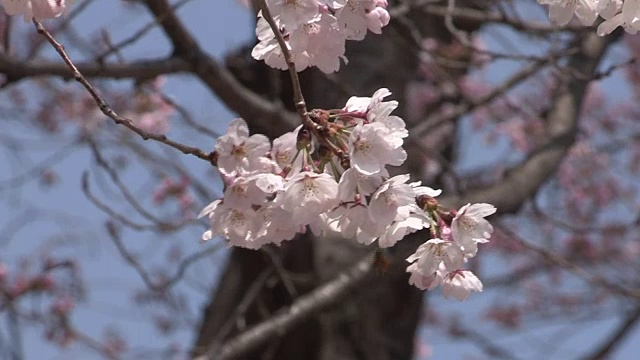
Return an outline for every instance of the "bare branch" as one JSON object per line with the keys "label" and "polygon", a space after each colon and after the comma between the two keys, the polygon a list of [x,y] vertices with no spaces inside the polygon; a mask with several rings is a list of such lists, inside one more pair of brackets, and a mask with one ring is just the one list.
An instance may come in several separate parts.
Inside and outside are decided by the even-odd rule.
{"label": "bare branch", "polygon": [[230,109],[249,122],[253,130],[269,136],[279,136],[282,131],[278,129],[294,128],[299,122],[296,116],[279,105],[266,100],[240,83],[229,70],[222,66],[213,58],[200,48],[199,44],[183,25],[166,0],[145,0],[146,5],[161,25],[174,47],[174,54],[182,58],[190,64],[193,74],[199,77]]}
{"label": "bare branch", "polygon": [[107,232],[114,243],[118,251],[128,264],[132,266],[138,273],[147,287],[152,291],[161,292],[167,291],[171,287],[177,283],[184,275],[189,266],[203,257],[214,253],[218,251],[224,246],[222,242],[217,245],[191,255],[182,261],[175,274],[168,279],[158,281],[153,279],[151,274],[145,268],[135,255],[130,252],[122,241],[118,230],[113,223],[107,223]]}
{"label": "bare branch", "polygon": [[282,34],[273,17],[267,5],[265,0],[258,0],[258,2],[262,11],[262,15],[269,25],[274,35],[283,54],[291,80],[293,91],[294,103],[299,116],[301,117],[304,123],[308,123],[311,121],[308,117],[306,105],[302,92],[300,83],[293,59]]}
{"label": "bare branch", "polygon": [[593,78],[595,72],[609,46],[617,41],[618,37],[614,36],[602,38],[590,32],[578,36],[576,44],[579,51],[570,57],[568,67],[583,76],[578,76],[568,73],[562,75],[553,97],[555,100],[546,118],[547,130],[547,141],[543,142],[522,164],[511,170],[507,177],[495,185],[471,191],[459,197],[444,198],[442,203],[459,205],[467,202],[476,203],[487,202],[495,205],[500,213],[508,213],[517,211],[525,201],[535,194],[543,183],[552,176],[574,143],[578,130],[581,109],[587,87]]}
{"label": "bare branch", "polygon": [[256,325],[227,342],[221,348],[216,354],[209,352],[202,356],[198,356],[193,360],[203,360],[212,359],[221,360],[234,358],[247,352],[263,344],[279,334],[283,334],[315,313],[335,303],[350,290],[363,282],[371,271],[373,262],[372,256],[367,256],[354,266],[341,274],[335,279],[319,287],[308,294],[302,296],[289,307],[274,315],[269,319]]}
{"label": "bare branch", "polygon": [[186,154],[192,155],[207,161],[212,162],[213,158],[213,154],[204,152],[197,148],[184,145],[168,138],[164,135],[153,134],[136,127],[131,120],[118,115],[105,101],[98,93],[96,89],[90,84],[74,64],[67,54],[62,45],[54,39],[52,35],[48,32],[40,22],[34,19],[33,21],[38,32],[45,37],[47,41],[51,44],[61,57],[71,71],[75,80],[82,84],[95,101],[102,113],[113,120],[116,124],[125,126],[137,134],[145,140],[150,139],[170,146]]}
{"label": "bare branch", "polygon": [[[91,78],[129,79],[140,80],[152,79],[161,75],[186,72],[192,71],[190,65],[182,59],[174,57],[160,59],[140,60],[128,63],[121,64],[113,63],[106,64],[92,63],[81,63],[76,65],[79,72],[85,76]],[[63,64],[41,60],[35,61],[22,61],[11,57],[5,53],[0,53],[0,72],[6,76],[6,80],[3,86],[28,78],[40,76],[57,76],[66,79],[74,78],[74,74],[69,72],[69,68]]]}
{"label": "bare branch", "polygon": [[620,325],[616,331],[612,332],[607,340],[597,348],[595,350],[590,356],[582,357],[586,360],[600,360],[609,358],[611,354],[624,340],[631,332],[640,320],[640,305],[627,315],[624,321]]}
{"label": "bare branch", "polygon": [[640,300],[640,289],[636,288],[628,288],[608,280],[601,276],[593,274],[589,272],[580,266],[545,248],[531,243],[524,240],[499,221],[494,221],[495,226],[508,235],[511,240],[516,242],[523,247],[539,255],[546,260],[551,262],[565,269],[591,284],[604,288],[619,295],[633,299]]}

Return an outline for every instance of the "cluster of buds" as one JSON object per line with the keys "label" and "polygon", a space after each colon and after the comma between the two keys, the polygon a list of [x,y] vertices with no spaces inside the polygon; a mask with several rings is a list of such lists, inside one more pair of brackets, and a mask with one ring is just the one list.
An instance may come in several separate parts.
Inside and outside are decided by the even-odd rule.
{"label": "cluster of buds", "polygon": [[[325,73],[330,73],[338,71],[340,66],[340,59],[346,62],[345,51],[345,40],[363,40],[368,30],[379,35],[382,28],[389,23],[390,17],[386,9],[388,0],[265,0],[277,24],[291,54],[297,71],[301,71],[310,66],[316,66]],[[256,31],[259,42],[252,51],[252,56],[258,60],[264,60],[267,65],[278,69],[287,70],[287,65],[279,45],[271,28],[260,11]]]}
{"label": "cluster of buds", "polygon": [[226,134],[219,138],[215,147],[215,156],[225,187],[223,199],[216,200],[202,210],[199,217],[208,216],[211,229],[203,234],[203,241],[219,235],[229,240],[229,245],[256,249],[268,244],[279,244],[310,228],[316,235],[337,234],[366,245],[376,244],[380,248],[390,248],[407,235],[429,227],[433,238],[421,246],[408,260],[411,264],[407,270],[412,273],[411,283],[422,289],[431,289],[440,284],[458,299],[467,298],[459,294],[482,290],[481,283],[471,272],[461,269],[464,262],[477,253],[477,243],[486,242],[493,230],[483,217],[495,213],[495,208],[487,203],[462,207],[454,216],[434,199],[442,192],[416,182],[408,184],[409,174],[390,177],[387,166],[400,166],[407,159],[403,143],[408,134],[403,119],[391,114],[398,105],[397,101],[382,101],[391,93],[384,88],[375,92],[372,97],[351,97],[343,109],[310,111],[311,125],[303,125],[271,142],[261,134],[250,135],[245,120],[233,119]]}

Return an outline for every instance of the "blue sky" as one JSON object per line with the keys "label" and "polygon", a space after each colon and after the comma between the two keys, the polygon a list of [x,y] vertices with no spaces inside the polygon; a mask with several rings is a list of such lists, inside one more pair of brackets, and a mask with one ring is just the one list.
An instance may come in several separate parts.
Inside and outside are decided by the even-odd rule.
{"label": "blue sky", "polygon": [[[106,216],[91,205],[79,189],[81,173],[92,168],[90,153],[81,151],[67,158],[56,166],[57,173],[62,174],[62,182],[51,191],[43,191],[36,182],[28,183],[17,193],[0,193],[0,219],[19,220],[23,215],[29,217],[29,209],[59,209],[70,216],[65,226],[61,227],[53,222],[38,222],[36,226],[27,226],[21,229],[0,255],[0,259],[11,264],[19,257],[48,250],[40,246],[52,241],[51,235],[64,233],[73,246],[57,248],[56,255],[73,254],[81,258],[84,279],[89,285],[88,304],[80,304],[73,321],[89,334],[100,338],[105,326],[110,325],[123,330],[134,347],[147,347],[166,346],[166,339],[149,326],[148,314],[141,312],[132,302],[131,293],[142,286],[140,279],[122,259],[102,229]],[[251,15],[233,0],[214,1],[194,0],[182,8],[179,13],[204,48],[219,59],[227,52],[243,44],[254,36]],[[165,91],[191,111],[199,122],[221,131],[234,116],[221,104],[196,80],[185,75],[169,77]],[[90,38],[103,27],[108,30],[114,42],[126,37],[151,19],[141,10],[123,8],[117,2],[96,1],[77,21],[77,26]],[[202,248],[198,241],[202,228],[196,227],[175,237],[153,237],[127,233],[125,238],[131,249],[152,253],[150,265],[156,266],[162,263],[163,252],[154,248],[168,248],[177,240],[187,254]],[[553,353],[558,358],[572,357],[598,344],[616,323],[615,319],[582,326],[569,337],[565,347]],[[74,346],[62,352],[43,343],[40,329],[27,331],[24,341],[27,359],[84,359],[97,358],[94,353]],[[196,285],[184,289],[191,296],[189,300],[194,320],[198,317],[204,290],[217,277],[214,269],[222,267],[224,257],[220,254],[193,268],[190,275],[196,274]],[[423,336],[430,344],[434,359],[476,358],[473,346],[450,341],[431,329],[423,329]],[[170,48],[162,33],[155,30],[137,45],[123,51],[127,59],[166,55]],[[479,295],[471,302],[463,303],[442,301],[436,292],[432,304],[437,311],[453,310],[469,317],[479,316],[473,310],[495,299]],[[516,353],[532,359],[546,337],[553,337],[558,329],[541,329],[530,337],[532,346],[520,348]],[[208,149],[214,145],[208,137],[173,129],[171,135],[192,145]],[[615,358],[624,359],[631,358],[639,346],[640,334],[637,330],[633,340],[629,340]],[[10,160],[11,156],[0,156],[0,168],[9,169],[11,175],[18,173],[23,164]],[[474,163],[492,153],[478,144],[473,145],[480,151],[470,151],[466,162]],[[145,189],[145,175],[129,171],[127,178],[137,189]],[[186,166],[208,177],[208,168],[201,161],[183,159]],[[191,342],[191,332],[181,331],[174,339],[185,350]],[[57,146],[53,145],[27,155],[35,162],[47,156]],[[19,23],[27,31],[33,31],[30,25]],[[79,86],[73,82],[68,86]]]}

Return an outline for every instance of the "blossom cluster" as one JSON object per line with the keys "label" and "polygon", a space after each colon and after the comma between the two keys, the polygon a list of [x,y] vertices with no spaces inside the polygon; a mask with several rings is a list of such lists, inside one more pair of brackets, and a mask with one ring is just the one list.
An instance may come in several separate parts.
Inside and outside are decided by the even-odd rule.
{"label": "blossom cluster", "polygon": [[442,283],[445,295],[465,299],[471,291],[482,291],[482,284],[470,271],[462,269],[463,264],[477,253],[477,244],[486,242],[493,230],[484,217],[496,212],[493,206],[486,204],[467,205],[456,212],[443,210],[435,198],[442,192],[417,183],[409,183],[409,175],[390,176],[387,167],[401,165],[408,157],[402,145],[408,134],[403,119],[391,114],[398,105],[398,101],[382,101],[391,93],[384,88],[375,92],[372,97],[351,97],[343,109],[314,110],[309,114],[314,126],[303,125],[271,142],[261,134],[249,135],[247,124],[241,119],[233,119],[226,134],[220,137],[215,146],[215,158],[225,185],[223,198],[213,202],[202,210],[199,217],[208,216],[212,228],[203,234],[203,241],[218,235],[228,239],[229,245],[255,249],[268,244],[280,244],[309,228],[317,235],[337,234],[366,245],[376,244],[380,248],[391,247],[408,234],[428,228],[433,238],[418,248],[415,254],[408,258],[412,284],[422,289],[431,289]]}
{"label": "blossom cluster", "polygon": [[619,27],[623,27],[625,31],[631,34],[636,34],[640,29],[640,0],[538,0],[539,4],[549,5],[549,15],[551,20],[558,25],[565,25],[569,23],[575,14],[582,24],[586,26],[591,26],[599,15],[604,20],[597,28],[598,35],[603,36],[609,34]]}
{"label": "blossom cluster", "polygon": [[76,0],[2,0],[2,5],[8,15],[23,15],[25,22],[31,21],[33,19],[39,20],[53,18],[57,17],[64,13]]}
{"label": "blossom cluster", "polygon": [[[301,71],[311,66],[316,66],[325,73],[338,72],[341,58],[346,63],[345,50],[345,40],[363,40],[368,30],[379,35],[382,28],[389,23],[390,17],[386,9],[388,0],[265,0],[287,44],[297,71]],[[269,25],[260,11],[256,31],[259,42],[252,51],[252,56],[258,60],[264,60],[266,64],[272,67],[285,70],[287,66],[283,54]]]}

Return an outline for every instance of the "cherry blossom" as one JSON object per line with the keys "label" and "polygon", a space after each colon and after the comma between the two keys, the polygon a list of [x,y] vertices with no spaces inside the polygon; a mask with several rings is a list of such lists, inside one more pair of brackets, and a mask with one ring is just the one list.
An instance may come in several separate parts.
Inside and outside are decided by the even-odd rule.
{"label": "cherry blossom", "polygon": [[412,205],[412,210],[407,216],[399,214],[390,225],[386,227],[385,231],[379,236],[378,241],[379,247],[384,248],[393,246],[407,235],[428,227],[429,225],[427,216],[421,212],[418,208]]}
{"label": "cherry blossom", "polygon": [[461,301],[466,300],[472,292],[482,292],[483,286],[480,280],[471,271],[460,269],[449,273],[445,276],[442,282],[442,286],[443,296],[448,299],[452,296]]}
{"label": "cherry blossom", "polygon": [[372,196],[370,206],[370,213],[373,220],[380,227],[385,227],[391,224],[399,212],[408,217],[410,211],[410,207],[415,204],[415,192],[412,186],[406,183],[409,179],[409,175],[398,175],[384,182],[376,191]]}
{"label": "cherry blossom", "polygon": [[332,210],[327,216],[327,223],[328,227],[333,233],[337,233],[347,238],[356,238],[357,241],[366,245],[370,245],[376,238],[372,236],[363,236],[362,229],[369,229],[376,225],[371,220],[368,207],[361,202],[355,201],[353,202],[343,203]]}
{"label": "cherry blossom", "polygon": [[26,23],[33,19],[40,20],[58,17],[68,9],[76,0],[2,0],[2,5],[8,15],[15,15],[22,14]]}
{"label": "cherry blossom", "polygon": [[[487,242],[493,229],[485,218],[497,210],[490,204],[467,204],[456,212],[443,209],[435,199],[442,192],[417,182],[409,183],[410,175],[402,174],[390,177],[388,166],[400,166],[406,158],[402,140],[408,135],[403,119],[391,114],[399,106],[396,101],[383,101],[392,93],[385,87],[375,92],[372,97],[351,97],[343,109],[313,110],[308,114],[320,128],[314,130],[302,125],[271,142],[260,134],[250,135],[245,120],[233,119],[226,133],[217,140],[214,155],[225,185],[223,198],[215,200],[201,211],[199,217],[208,217],[211,228],[202,235],[203,242],[218,236],[228,240],[228,245],[254,249],[270,244],[278,245],[309,229],[319,235],[330,233],[339,235],[365,245],[372,245],[382,248],[392,247],[409,234],[429,228],[430,235],[408,260],[409,282],[421,289],[430,289],[446,284],[446,294],[461,299],[482,286],[474,275],[462,268],[465,262],[477,254],[477,244]],[[342,155],[331,153],[333,148],[343,151]]]}
{"label": "cherry blossom", "polygon": [[[422,289],[431,289],[442,284],[445,297],[453,296],[464,301],[472,291],[482,291],[482,283],[470,271],[462,269],[465,261],[476,254],[478,243],[487,242],[493,227],[483,218],[495,212],[494,206],[486,204],[465,205],[449,223],[444,222],[448,212],[441,210],[435,199],[442,192],[416,183],[408,183],[409,175],[400,174],[390,178],[387,166],[402,166],[407,156],[402,144],[408,135],[405,122],[391,113],[398,107],[397,101],[384,101],[392,92],[382,87],[370,97],[351,97],[343,109],[310,111],[309,116],[316,125],[305,124],[271,142],[262,134],[250,135],[247,123],[240,118],[232,120],[226,133],[217,139],[211,159],[219,169],[224,185],[223,196],[204,207],[197,218],[208,217],[210,229],[202,233],[202,242],[219,236],[227,240],[227,245],[255,249],[270,244],[278,245],[309,228],[315,233],[334,232],[365,245],[377,244],[379,248],[392,247],[407,235],[428,228],[432,235],[409,258],[410,283]],[[266,0],[276,22],[278,36],[282,36],[298,72],[312,65],[327,73],[337,71],[344,58],[345,40],[362,40],[368,30],[378,34],[389,21],[386,0]],[[160,95],[139,93],[135,100],[136,125],[148,132],[166,133],[168,117],[174,109],[166,104]],[[73,1],[55,0],[1,0],[8,15],[22,14],[26,20],[50,18],[60,16]],[[252,51],[253,56],[273,67],[287,69],[283,53],[272,29],[260,13],[255,33],[259,41]],[[174,183],[168,183],[157,194],[157,202],[161,201]],[[622,7],[624,20],[637,9],[626,3]],[[603,12],[612,13],[611,4],[603,7]]]}
{"label": "cherry blossom", "polygon": [[361,173],[367,175],[378,173],[386,164],[397,166],[402,164],[406,160],[407,154],[402,148],[402,139],[388,129],[384,124],[378,123],[373,123],[369,124],[358,124],[352,132],[349,140],[352,165]]}
{"label": "cherry blossom", "polygon": [[451,225],[451,233],[453,241],[462,247],[466,253],[475,255],[477,251],[477,243],[482,243],[487,242],[493,231],[493,227],[484,217],[488,216],[496,212],[496,208],[489,204],[468,204],[459,209]]}
{"label": "cherry blossom", "polygon": [[407,268],[407,272],[411,273],[409,280],[409,284],[417,287],[422,290],[431,290],[435,288],[440,282],[440,278],[437,273],[430,274],[428,275],[421,272],[418,267],[418,263],[413,263]]}
{"label": "cherry blossom", "polygon": [[[256,34],[260,42],[252,49],[252,57],[257,60],[264,60],[268,66],[282,70],[287,70],[287,65],[283,53],[269,25],[264,18],[260,17],[259,18],[257,23]],[[307,68],[310,62],[310,55],[305,51],[299,51],[296,49],[291,48],[290,44],[287,41],[287,46],[295,65],[296,71],[301,71]]]}
{"label": "cherry blossom", "polygon": [[308,22],[315,18],[319,13],[319,6],[316,0],[265,0],[275,18],[277,16],[281,24],[291,31]]}
{"label": "cherry blossom", "polygon": [[353,201],[356,196],[361,195],[369,195],[373,194],[389,175],[386,168],[382,168],[380,172],[375,174],[367,175],[364,174],[352,167],[346,170],[342,175],[339,184],[339,198],[343,201]]}
{"label": "cherry blossom", "polygon": [[[341,61],[348,63],[345,54],[345,40],[363,40],[368,30],[379,35],[384,27],[389,23],[390,17],[386,10],[387,2],[380,0],[267,0],[267,4],[278,28],[278,31],[285,41],[297,71],[301,71],[310,66],[315,66],[325,73],[331,73],[339,70]],[[277,69],[286,70],[287,65],[274,33],[259,11],[256,32],[259,42],[252,51],[252,56],[258,60],[264,60],[266,64]]]}
{"label": "cherry blossom", "polygon": [[338,205],[337,192],[338,194],[338,183],[328,174],[322,174],[306,171],[298,174],[289,180],[284,186],[284,190],[276,200],[281,202],[283,209],[292,212],[293,216],[292,221],[297,223],[306,225],[312,221],[320,214],[333,208]]}
{"label": "cherry blossom", "polygon": [[600,15],[607,20],[598,26],[597,31],[598,35],[603,36],[609,34],[619,27],[623,27],[626,32],[630,34],[636,34],[640,28],[640,1],[636,0],[627,0],[622,3],[617,1],[612,3],[605,1],[606,4],[601,7],[604,13]]}
{"label": "cherry blossom", "polygon": [[549,5],[549,18],[555,23],[561,26],[567,25],[572,20],[574,13],[582,24],[589,27],[594,22],[598,15],[596,11],[597,5],[597,0],[538,0],[539,4]]}
{"label": "cherry blossom", "polygon": [[229,131],[216,142],[215,149],[218,155],[218,167],[226,173],[230,173],[239,170],[250,170],[259,164],[260,157],[266,155],[270,148],[269,140],[266,136],[259,134],[255,134],[249,137],[249,131],[246,122],[239,118],[232,121],[229,127]]}
{"label": "cherry blossom", "polygon": [[605,19],[609,19],[616,15],[617,12],[622,9],[622,4],[623,0],[599,0],[597,6],[596,11],[601,17]]}
{"label": "cherry blossom", "polygon": [[375,33],[380,33],[382,28],[388,24],[389,20],[389,15],[383,6],[386,6],[386,2],[380,2],[373,0],[347,0],[345,5],[336,11],[336,16],[340,26],[346,34],[347,39],[352,40],[363,40],[368,29]]}
{"label": "cherry blossom", "polygon": [[604,36],[609,34],[619,27],[622,27],[628,34],[636,34],[640,29],[640,0],[538,0],[539,4],[549,5],[549,16],[552,21],[559,25],[565,25],[569,23],[575,14],[576,16],[584,26],[591,26],[598,16],[605,20],[597,26],[597,35]]}
{"label": "cherry blossom", "polygon": [[434,274],[443,264],[445,270],[450,271],[459,268],[463,263],[463,255],[461,249],[451,242],[437,238],[429,240],[416,249],[416,252],[406,259],[410,263],[416,262],[418,267],[415,269],[425,275],[429,275]]}
{"label": "cherry blossom", "polygon": [[267,202],[266,196],[282,186],[282,178],[272,174],[257,174],[255,175],[246,177],[242,176],[235,177],[227,187],[224,193],[225,203],[234,208],[239,208],[248,209],[255,205],[260,205]]}

